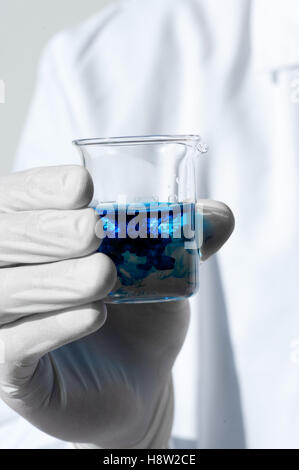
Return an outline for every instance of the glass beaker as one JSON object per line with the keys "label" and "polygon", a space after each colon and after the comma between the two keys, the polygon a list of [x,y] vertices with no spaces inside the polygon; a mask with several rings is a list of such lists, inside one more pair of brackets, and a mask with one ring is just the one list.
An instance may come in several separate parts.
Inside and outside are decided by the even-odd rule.
{"label": "glass beaker", "polygon": [[101,223],[98,227],[98,236],[102,239],[99,251],[108,255],[116,265],[118,277],[117,283],[105,301],[114,303],[133,302],[150,302],[176,300],[189,297],[198,291],[199,283],[199,251],[202,234],[201,225],[202,217],[196,217],[196,198],[195,158],[201,153],[206,153],[207,147],[197,135],[181,135],[165,136],[161,135],[77,140],[73,142],[79,149],[82,163],[91,174],[94,184],[94,198],[91,205],[101,217]]}

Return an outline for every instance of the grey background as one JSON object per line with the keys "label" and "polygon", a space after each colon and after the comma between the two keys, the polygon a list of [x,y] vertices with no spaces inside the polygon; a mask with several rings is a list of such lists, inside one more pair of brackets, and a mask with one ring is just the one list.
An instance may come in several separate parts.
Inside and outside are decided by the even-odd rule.
{"label": "grey background", "polygon": [[6,97],[5,104],[0,104],[0,176],[7,174],[11,169],[14,157],[30,101],[35,82],[36,69],[41,51],[48,39],[59,30],[73,26],[97,12],[112,0],[86,0],[82,1],[66,0],[0,0],[0,80],[4,80],[6,89]]}

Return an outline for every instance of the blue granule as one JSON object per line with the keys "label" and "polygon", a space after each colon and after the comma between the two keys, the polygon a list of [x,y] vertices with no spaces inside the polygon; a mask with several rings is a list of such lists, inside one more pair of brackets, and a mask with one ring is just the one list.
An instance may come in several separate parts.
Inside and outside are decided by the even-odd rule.
{"label": "blue granule", "polygon": [[[102,207],[94,209],[101,215],[104,228],[108,236],[103,239],[98,251],[105,254],[112,259],[116,266],[119,281],[115,291],[110,292],[110,298],[116,297],[121,301],[132,301],[140,299],[174,299],[178,297],[174,289],[177,288],[177,284],[173,284],[173,279],[180,279],[180,297],[189,296],[195,291],[198,283],[198,250],[187,250],[183,244],[191,239],[185,237],[183,229],[186,224],[191,222],[191,227],[194,231],[195,204],[180,204],[180,211],[173,212],[169,209],[171,204],[164,203],[154,210],[150,210],[150,206],[147,202],[133,215],[126,214],[126,227],[122,226],[123,214],[129,207],[124,208],[121,215],[116,205],[111,208],[106,209]],[[143,216],[145,238],[130,238],[130,230],[132,230],[132,220],[141,212]],[[169,210],[169,216],[165,218],[165,209]],[[181,230],[181,237],[177,237],[177,229]],[[161,282],[168,280],[167,287]],[[137,222],[136,227],[137,232],[140,228]],[[120,238],[121,234],[125,234],[126,238]],[[154,280],[155,288],[151,287]],[[170,235],[166,239],[166,234]]]}

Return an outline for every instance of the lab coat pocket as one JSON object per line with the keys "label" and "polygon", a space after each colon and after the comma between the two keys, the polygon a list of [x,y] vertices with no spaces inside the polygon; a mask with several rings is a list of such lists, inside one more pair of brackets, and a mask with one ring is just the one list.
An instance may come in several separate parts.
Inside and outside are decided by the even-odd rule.
{"label": "lab coat pocket", "polygon": [[[286,239],[284,227],[288,227],[295,213],[299,194],[299,135],[298,131],[299,123],[299,30],[298,26],[299,12],[299,2],[292,0],[258,0],[255,4],[251,21],[252,35],[252,63],[254,74],[262,85],[263,95],[267,108],[270,112],[265,111],[267,119],[271,124],[270,134],[268,134],[269,162],[267,176],[268,182],[267,193],[271,195],[271,206],[276,209],[273,212],[273,221],[276,212],[277,224],[272,224],[277,235],[279,234]],[[290,231],[288,242],[291,244],[292,235]]]}
{"label": "lab coat pocket", "polygon": [[279,72],[283,70],[288,70],[293,71],[299,68],[299,30],[298,26],[299,14],[299,4],[298,0],[289,0],[286,2],[283,0],[260,0],[255,2],[252,12],[251,25],[252,47],[252,56],[253,66],[262,71],[266,71]]}

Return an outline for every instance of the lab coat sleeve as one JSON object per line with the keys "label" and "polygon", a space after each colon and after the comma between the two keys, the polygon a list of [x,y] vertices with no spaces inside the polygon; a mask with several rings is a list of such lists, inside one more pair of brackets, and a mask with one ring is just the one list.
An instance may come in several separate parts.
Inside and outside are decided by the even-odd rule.
{"label": "lab coat sleeve", "polygon": [[36,86],[29,112],[23,131],[13,168],[15,172],[29,168],[42,166],[79,163],[79,157],[76,152],[71,143],[76,136],[76,131],[73,126],[72,109],[66,90],[64,67],[62,63],[62,55],[59,51],[63,45],[63,41],[59,34],[49,42],[43,53],[38,69]]}

